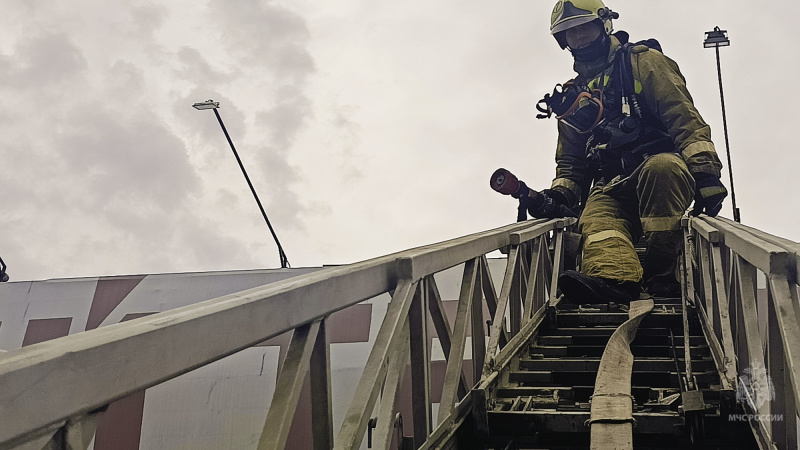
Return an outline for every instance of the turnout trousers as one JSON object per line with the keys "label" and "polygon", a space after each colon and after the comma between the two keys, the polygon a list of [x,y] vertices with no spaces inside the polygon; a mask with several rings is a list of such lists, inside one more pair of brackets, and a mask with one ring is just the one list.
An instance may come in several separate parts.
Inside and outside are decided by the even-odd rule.
{"label": "turnout trousers", "polygon": [[[674,153],[661,153],[648,158],[629,177],[622,179],[617,178],[607,185],[595,186],[591,192],[579,221],[582,246],[581,272],[587,275],[623,282],[665,283],[674,285],[677,281],[677,258],[682,247],[682,234],[680,220],[694,198],[695,182],[682,158]],[[644,268],[640,263],[633,244],[643,237],[647,245]]]}

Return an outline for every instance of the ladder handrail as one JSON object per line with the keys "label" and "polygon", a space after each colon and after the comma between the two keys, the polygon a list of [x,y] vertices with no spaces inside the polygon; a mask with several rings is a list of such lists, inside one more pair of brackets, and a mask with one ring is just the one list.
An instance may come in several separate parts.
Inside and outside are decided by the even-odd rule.
{"label": "ladder handrail", "polygon": [[[798,302],[800,257],[800,244],[734,222],[728,219],[701,216],[687,220],[687,251],[691,264],[688,282],[695,286],[694,300],[703,330],[713,354],[725,389],[743,406],[747,414],[733,417],[747,420],[763,448],[797,448],[796,408],[800,403],[800,307]],[[757,305],[758,271],[766,278],[766,299]],[[762,332],[767,339],[762,343]],[[767,325],[761,330],[760,323]]]}
{"label": "ladder handrail", "polygon": [[[314,339],[324,339],[324,319],[332,313],[393,290],[402,283],[415,285],[422,279],[447,268],[469,261],[510,245],[512,233],[545,223],[552,227],[565,226],[562,220],[537,220],[518,223],[345,266],[332,267],[188,306],[26,347],[0,355],[0,440],[0,447],[17,445],[35,439],[47,441],[61,430],[66,437],[85,426],[88,417],[96,423],[97,412],[115,400],[163,382],[286,332],[321,321],[321,334]],[[297,351],[306,359],[310,351]]]}

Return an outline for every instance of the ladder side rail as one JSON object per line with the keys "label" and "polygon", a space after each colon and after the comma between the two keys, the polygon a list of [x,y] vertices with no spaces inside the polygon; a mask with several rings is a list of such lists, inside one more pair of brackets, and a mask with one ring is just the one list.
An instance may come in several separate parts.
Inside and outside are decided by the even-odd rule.
{"label": "ladder side rail", "polygon": [[[41,343],[3,354],[0,360],[0,416],[5,417],[0,426],[0,446],[22,445],[30,441],[52,441],[59,435],[74,435],[74,424],[92,422],[85,417],[93,417],[113,401],[156,385],[250,347],[260,342],[319,320],[333,313],[395,289],[401,279],[410,279],[423,264],[409,264],[402,261],[433,261],[429,273],[463,262],[473,253],[482,255],[508,245],[510,233],[547,220],[518,223],[349,265],[328,268],[251,289],[145,317]],[[221,327],[229,331],[222,334],[213,332]]]}
{"label": "ladder side rail", "polygon": [[762,240],[768,242],[786,250],[789,254],[787,275],[789,282],[797,285],[800,278],[800,243],[769,234],[765,232],[722,217],[717,217],[716,219],[729,226],[745,231]]}
{"label": "ladder side rail", "polygon": [[[735,305],[737,326],[735,330],[740,339],[739,358],[739,396],[749,399],[744,405],[757,415],[751,427],[756,428],[760,442],[774,442],[780,448],[796,445],[796,406],[800,401],[800,375],[796,369],[800,359],[800,308],[798,302],[798,257],[800,245],[724,219],[703,217],[703,221],[719,231],[721,244],[730,251],[732,273],[730,299]],[[756,305],[758,287],[757,269],[766,276],[766,305]],[[767,322],[765,347],[758,326],[760,320]],[[723,333],[723,346],[728,347],[729,343]],[[722,298],[716,305],[726,304]],[[729,323],[720,315],[721,323]]]}
{"label": "ladder side rail", "polygon": [[398,277],[418,280],[428,275],[434,274],[505,247],[510,244],[510,235],[515,232],[529,228],[532,224],[543,223],[546,227],[549,221],[555,224],[556,220],[539,219],[533,221],[521,222],[489,231],[466,236],[441,243],[430,245],[406,252],[399,256],[406,262],[398,267]]}
{"label": "ladder side rail", "polygon": [[[765,241],[761,236],[770,236],[763,232],[748,234],[751,229],[745,229],[731,225],[729,220],[708,218],[710,222],[719,229],[728,228],[725,232],[726,240],[734,242],[739,248],[751,251],[756,247],[762,249],[761,254],[755,257],[756,261],[749,261],[763,272],[767,278],[767,290],[769,294],[768,299],[776,309],[780,333],[783,340],[786,358],[790,365],[794,367],[800,363],[800,305],[797,300],[798,284],[798,252],[800,252],[800,245],[777,237],[769,237],[772,242]],[[800,375],[793,371],[792,384],[795,397],[800,396]],[[743,253],[726,242],[732,249],[741,255]]]}

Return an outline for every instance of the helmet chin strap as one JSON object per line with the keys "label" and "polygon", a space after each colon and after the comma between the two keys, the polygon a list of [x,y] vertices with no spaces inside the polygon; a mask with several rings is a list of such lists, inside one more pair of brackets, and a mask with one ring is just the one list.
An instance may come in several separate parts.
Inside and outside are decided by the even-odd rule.
{"label": "helmet chin strap", "polygon": [[605,33],[601,33],[597,39],[587,46],[580,49],[573,49],[568,47],[573,56],[576,61],[587,62],[593,61],[601,57],[607,56],[610,48],[610,41],[609,36]]}

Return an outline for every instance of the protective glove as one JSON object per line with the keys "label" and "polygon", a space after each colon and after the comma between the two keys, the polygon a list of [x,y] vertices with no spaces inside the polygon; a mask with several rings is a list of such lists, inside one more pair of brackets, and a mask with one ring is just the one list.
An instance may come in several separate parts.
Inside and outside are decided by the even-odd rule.
{"label": "protective glove", "polygon": [[576,217],[579,215],[567,207],[567,198],[558,190],[546,189],[540,192],[531,189],[523,182],[506,169],[500,168],[493,173],[490,179],[490,185],[495,191],[505,195],[509,195],[519,200],[518,216],[516,220],[521,221],[527,220],[527,213],[536,218]]}
{"label": "protective glove", "polygon": [[694,206],[691,214],[695,216],[704,213],[712,217],[716,216],[720,212],[724,200],[728,193],[718,176],[706,173],[693,173],[696,184]]}
{"label": "protective glove", "polygon": [[528,189],[524,182],[520,181],[520,189],[512,195],[520,199],[520,206],[525,208],[532,217],[539,218],[577,217],[577,214],[565,205],[566,200],[560,192],[550,189],[546,189],[538,192]]}
{"label": "protective glove", "polygon": [[520,180],[518,183],[518,189],[514,192],[510,194],[512,197],[518,199],[519,201],[517,221],[526,221],[528,212],[534,217],[538,216],[534,213],[541,205],[543,200],[541,194],[528,188],[524,182]]}

